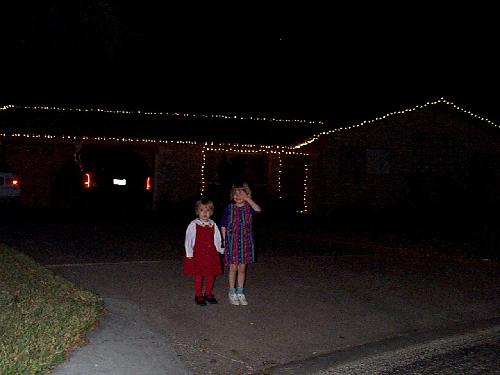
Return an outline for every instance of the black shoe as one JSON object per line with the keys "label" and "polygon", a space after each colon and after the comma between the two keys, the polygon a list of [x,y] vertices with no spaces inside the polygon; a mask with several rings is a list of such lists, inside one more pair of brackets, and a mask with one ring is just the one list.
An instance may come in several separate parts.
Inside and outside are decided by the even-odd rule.
{"label": "black shoe", "polygon": [[206,306],[206,303],[204,297],[200,296],[195,296],[195,303],[200,306]]}
{"label": "black shoe", "polygon": [[205,299],[205,301],[211,304],[217,304],[218,302],[216,298],[215,298],[213,294],[209,294],[211,295],[206,295],[204,299]]}

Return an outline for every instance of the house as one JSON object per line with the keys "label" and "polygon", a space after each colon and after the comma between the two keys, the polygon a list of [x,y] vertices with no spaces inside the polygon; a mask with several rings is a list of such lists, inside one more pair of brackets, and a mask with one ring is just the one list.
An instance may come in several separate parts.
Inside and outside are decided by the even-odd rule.
{"label": "house", "polygon": [[[96,183],[99,173],[114,164],[114,173],[127,174],[126,168],[116,168],[117,163],[134,170],[125,178],[116,175],[117,184],[125,185],[136,175],[140,175],[148,185],[149,195],[140,203],[147,207],[159,208],[193,201],[203,195],[210,197],[221,204],[227,203],[231,181],[246,180],[263,202],[288,202],[287,206],[299,211],[307,210],[304,194],[304,181],[307,177],[308,153],[293,149],[292,145],[322,129],[326,129],[326,124],[316,121],[247,117],[171,113],[47,107],[5,106],[0,111],[0,124],[1,156],[4,162],[12,167],[22,180],[22,204],[37,207],[71,207],[83,205],[89,196],[84,189],[102,189],[103,184]],[[110,204],[110,194],[106,194],[96,205]],[[127,194],[117,204],[130,204],[133,200]],[[114,191],[122,189],[117,185]]]}
{"label": "house", "polygon": [[292,120],[254,117],[110,110],[10,106],[0,107],[0,143],[2,161],[12,166],[21,178],[23,189],[22,202],[30,206],[73,206],[81,203],[82,176],[88,167],[83,160],[86,154],[105,154],[102,159],[127,160],[126,165],[134,165],[151,184],[150,196],[144,205],[156,208],[191,201],[203,194],[219,202],[227,203],[230,181],[247,180],[262,203],[279,205],[292,211],[323,213],[336,211],[354,213],[383,210],[444,209],[472,209],[476,207],[499,207],[500,175],[500,133],[497,125],[444,99],[434,101],[347,126],[335,127],[320,121]]}
{"label": "house", "polygon": [[315,212],[349,212],[353,215],[384,211],[407,212],[427,211],[427,218],[431,212],[446,212],[464,216],[466,212],[484,214],[500,206],[500,127],[487,119],[472,113],[444,99],[384,115],[368,121],[319,133],[296,146],[295,150],[302,150],[310,155],[309,190],[315,192],[309,195],[309,208]]}

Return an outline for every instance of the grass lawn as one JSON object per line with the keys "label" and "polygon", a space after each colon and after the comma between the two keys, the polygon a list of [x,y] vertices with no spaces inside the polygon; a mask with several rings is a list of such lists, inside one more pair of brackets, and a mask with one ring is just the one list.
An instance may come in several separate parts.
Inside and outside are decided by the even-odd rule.
{"label": "grass lawn", "polygon": [[65,360],[67,354],[76,347],[85,344],[87,332],[95,326],[104,313],[103,301],[90,292],[78,289],[75,285],[57,276],[28,257],[6,246],[0,244],[0,374],[7,375],[48,374],[53,367]]}

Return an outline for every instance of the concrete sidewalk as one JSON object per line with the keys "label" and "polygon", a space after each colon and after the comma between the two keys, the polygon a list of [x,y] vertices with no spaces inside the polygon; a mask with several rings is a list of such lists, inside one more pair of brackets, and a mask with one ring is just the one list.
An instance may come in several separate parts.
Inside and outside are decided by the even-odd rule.
{"label": "concrete sidewalk", "polygon": [[490,262],[460,262],[429,257],[413,257],[376,253],[362,256],[275,257],[262,258],[248,269],[247,290],[248,306],[232,306],[226,300],[226,277],[217,278],[215,293],[221,303],[204,307],[194,305],[192,280],[180,274],[180,260],[166,260],[159,262],[73,265],[55,266],[50,268],[83,288],[91,290],[104,298],[109,313],[97,330],[91,333],[89,345],[75,351],[69,360],[55,371],[56,375],[95,374],[225,374],[284,373],[293,366],[307,366],[316,370],[333,365],[339,358],[329,354],[349,351],[353,355],[363,356],[368,353],[360,349],[391,341],[404,347],[406,336],[412,344],[416,338],[428,339],[430,333],[466,331],[478,326],[498,324],[500,305],[500,276],[498,264]]}
{"label": "concrete sidewalk", "polygon": [[155,331],[144,322],[138,309],[128,302],[105,297],[105,303],[107,311],[106,317],[101,323],[99,327],[88,336],[89,343],[72,354],[70,358],[53,372],[54,375],[87,375],[91,374],[102,375],[126,375],[149,374],[153,375],[176,374],[188,374],[186,368],[167,344],[163,335]]}

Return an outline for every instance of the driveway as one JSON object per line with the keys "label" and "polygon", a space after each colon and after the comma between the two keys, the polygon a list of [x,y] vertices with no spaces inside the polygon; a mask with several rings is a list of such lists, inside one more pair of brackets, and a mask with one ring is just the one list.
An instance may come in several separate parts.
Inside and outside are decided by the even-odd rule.
{"label": "driveway", "polygon": [[[462,261],[359,248],[354,245],[292,241],[288,237],[270,236],[260,243],[261,254],[257,263],[249,267],[247,289],[248,306],[233,306],[226,301],[226,277],[218,277],[215,292],[220,304],[201,307],[194,305],[192,280],[181,275],[182,236],[173,236],[159,231],[163,224],[137,225],[93,224],[86,227],[81,223],[73,227],[66,219],[63,223],[39,223],[39,230],[34,230],[34,222],[23,237],[17,236],[17,247],[30,254],[62,276],[116,304],[125,304],[135,311],[134,318],[161,338],[162,344],[193,374],[286,373],[287,364],[308,363],[311,368],[335,352],[348,350],[364,352],[360,349],[391,341],[403,346],[420,338],[427,340],[434,336],[498,324],[500,305],[500,274],[497,262]],[[14,246],[16,236],[3,236]]]}

